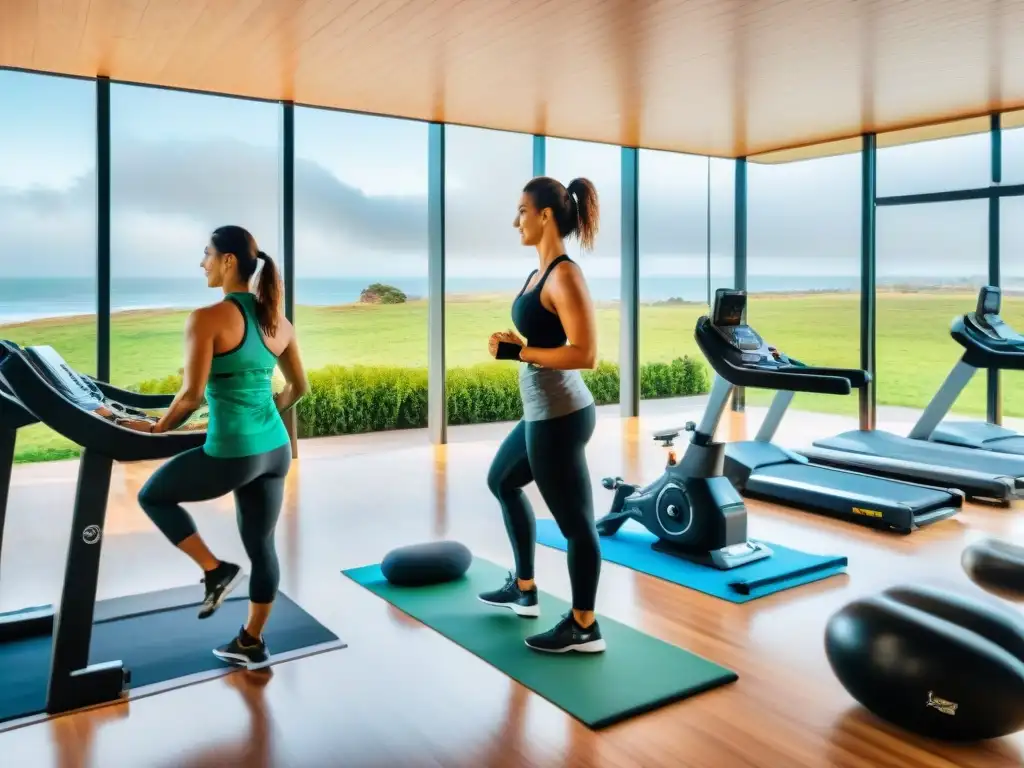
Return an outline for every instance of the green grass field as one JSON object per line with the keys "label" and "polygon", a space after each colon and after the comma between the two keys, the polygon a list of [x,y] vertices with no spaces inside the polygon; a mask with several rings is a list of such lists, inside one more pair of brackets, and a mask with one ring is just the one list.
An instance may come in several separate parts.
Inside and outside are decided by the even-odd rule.
{"label": "green grass field", "polygon": [[[877,383],[879,404],[923,408],[961,353],[947,332],[952,318],[974,307],[975,293],[946,291],[923,293],[878,293]],[[297,307],[297,322],[305,364],[310,371],[330,363],[423,367],[427,361],[427,306],[424,300],[396,305],[346,305],[334,307]],[[859,297],[855,294],[755,295],[749,298],[748,319],[764,337],[788,354],[816,365],[857,367],[859,359]],[[182,365],[182,333],[185,311],[132,311],[112,316],[112,382],[122,387],[175,373]],[[449,367],[457,367],[487,361],[486,340],[490,332],[509,327],[509,296],[450,297],[447,310]],[[683,355],[700,356],[693,338],[694,323],[707,307],[697,304],[643,305],[640,322],[641,362],[669,361]],[[0,326],[0,336],[24,345],[43,344],[54,346],[76,370],[92,371],[95,363],[95,322],[93,317],[75,317]],[[22,431],[17,450],[19,461],[66,457],[72,452],[70,444],[39,425]],[[617,361],[619,337],[617,306],[598,306],[600,358]],[[793,408],[856,414],[857,398],[797,395]],[[979,373],[957,403],[957,413],[984,415],[985,376]],[[1013,386],[1015,373],[1005,373],[1004,414],[1024,417],[1024,394]],[[1011,324],[1024,325],[1024,299],[1005,297],[1003,315]],[[751,402],[767,403],[772,393],[750,392]]]}

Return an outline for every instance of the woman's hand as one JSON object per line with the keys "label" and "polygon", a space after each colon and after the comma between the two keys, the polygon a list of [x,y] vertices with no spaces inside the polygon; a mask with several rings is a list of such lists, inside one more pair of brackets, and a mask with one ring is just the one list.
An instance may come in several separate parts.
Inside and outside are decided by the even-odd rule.
{"label": "woman's hand", "polygon": [[118,425],[136,431],[147,433],[152,433],[156,423],[147,420],[130,418],[119,418],[114,421]]}
{"label": "woman's hand", "polygon": [[525,347],[526,345],[525,341],[512,330],[507,330],[491,334],[488,344],[488,349],[489,353],[492,357],[496,357],[499,342],[503,341]]}
{"label": "woman's hand", "polygon": [[295,388],[290,384],[286,384],[285,388],[272,396],[278,412],[282,417],[297,403],[300,398],[297,393]]}

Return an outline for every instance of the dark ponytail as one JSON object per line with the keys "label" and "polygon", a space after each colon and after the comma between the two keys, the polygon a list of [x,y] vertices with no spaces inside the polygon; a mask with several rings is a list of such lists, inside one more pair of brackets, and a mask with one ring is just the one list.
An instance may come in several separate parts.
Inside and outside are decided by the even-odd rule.
{"label": "dark ponytail", "polygon": [[577,220],[576,235],[582,248],[589,251],[593,250],[600,219],[600,209],[596,188],[590,180],[585,178],[577,178],[572,180],[566,188],[577,214]]}
{"label": "dark ponytail", "polygon": [[276,334],[281,312],[282,294],[281,282],[276,265],[272,258],[262,251],[257,251],[257,258],[263,262],[259,275],[256,293],[256,311],[258,323],[264,335],[272,337]]}
{"label": "dark ponytail", "polygon": [[551,177],[535,177],[524,188],[524,192],[530,196],[537,210],[551,209],[561,237],[565,238],[575,235],[584,250],[592,250],[599,227],[600,212],[597,191],[592,182],[585,178],[577,178],[572,180],[567,187]]}
{"label": "dark ponytail", "polygon": [[250,282],[258,267],[262,264],[255,293],[257,322],[264,335],[272,337],[276,334],[281,313],[282,293],[281,281],[275,264],[271,257],[259,249],[253,236],[244,228],[233,225],[216,228],[211,236],[211,243],[220,254],[233,254],[236,259],[239,275],[242,280]]}

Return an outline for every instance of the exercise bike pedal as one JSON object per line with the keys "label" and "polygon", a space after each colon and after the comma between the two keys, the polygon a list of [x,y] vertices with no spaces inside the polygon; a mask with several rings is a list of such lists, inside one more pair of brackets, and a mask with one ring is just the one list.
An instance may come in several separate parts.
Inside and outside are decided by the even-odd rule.
{"label": "exercise bike pedal", "polygon": [[765,559],[773,555],[773,550],[761,542],[749,540],[713,550],[702,550],[673,544],[668,541],[659,539],[651,545],[652,550],[666,554],[719,570],[729,570]]}

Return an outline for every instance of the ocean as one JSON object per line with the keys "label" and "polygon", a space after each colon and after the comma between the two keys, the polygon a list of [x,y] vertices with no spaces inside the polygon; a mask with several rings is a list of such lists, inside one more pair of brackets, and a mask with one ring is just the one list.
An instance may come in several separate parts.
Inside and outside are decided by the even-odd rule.
{"label": "ocean", "polygon": [[[0,323],[25,322],[33,319],[96,313],[95,280],[88,278],[7,278],[0,281]],[[111,305],[113,311],[148,309],[189,309],[216,301],[217,294],[206,287],[201,279],[113,278],[111,282]],[[374,280],[366,278],[296,278],[296,304],[329,306],[356,302],[362,290],[373,281],[396,286],[411,297],[426,297],[427,278],[381,277]],[[755,292],[859,291],[859,276],[771,276],[751,275],[748,280],[748,290]],[[687,301],[705,302],[709,285],[704,277],[640,276],[641,301],[649,302],[680,298]],[[447,278],[447,294],[517,292],[522,281],[504,278]],[[594,278],[587,281],[590,292],[596,301],[612,301],[619,299],[619,280],[614,278]],[[961,281],[939,281],[918,277],[892,277],[878,283],[923,285],[962,282],[974,287],[978,279],[966,278]],[[713,279],[713,287],[731,284],[731,275]]]}

